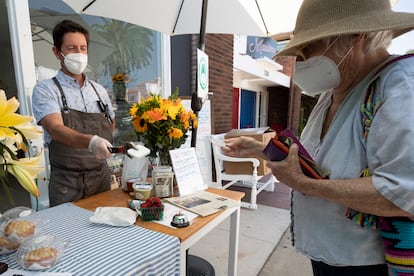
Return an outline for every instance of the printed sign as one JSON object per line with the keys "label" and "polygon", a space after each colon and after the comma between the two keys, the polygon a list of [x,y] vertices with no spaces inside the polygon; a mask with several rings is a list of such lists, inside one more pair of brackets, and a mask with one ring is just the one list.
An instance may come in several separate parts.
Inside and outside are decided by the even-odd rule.
{"label": "printed sign", "polygon": [[208,56],[204,52],[199,49],[197,49],[197,58],[198,62],[197,71],[197,94],[199,98],[206,99],[208,94],[208,84],[209,78],[208,71],[209,67],[208,62]]}
{"label": "printed sign", "polygon": [[251,57],[255,59],[260,58],[267,57],[271,59],[276,53],[278,50],[278,43],[273,39],[269,37],[262,37],[248,36],[247,39],[246,50],[246,54],[251,56]]}

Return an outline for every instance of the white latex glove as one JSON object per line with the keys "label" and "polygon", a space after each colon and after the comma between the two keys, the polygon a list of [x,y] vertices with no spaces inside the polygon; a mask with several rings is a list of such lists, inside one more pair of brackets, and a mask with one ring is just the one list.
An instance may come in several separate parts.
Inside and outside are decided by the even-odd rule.
{"label": "white latex glove", "polygon": [[108,147],[112,147],[112,144],[107,140],[103,138],[96,135],[94,135],[91,139],[88,146],[89,151],[95,154],[95,156],[99,159],[104,159],[108,158],[112,156],[112,154],[108,149]]}

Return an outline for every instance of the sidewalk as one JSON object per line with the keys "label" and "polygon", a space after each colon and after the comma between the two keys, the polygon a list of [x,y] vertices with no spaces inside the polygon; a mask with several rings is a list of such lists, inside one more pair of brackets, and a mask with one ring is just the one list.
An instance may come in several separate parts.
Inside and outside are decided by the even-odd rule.
{"label": "sidewalk", "polygon": [[309,259],[299,253],[297,253],[291,244],[290,234],[290,230],[288,228],[274,251],[269,257],[268,261],[266,262],[258,276],[274,276],[278,275],[289,276],[312,276],[312,270],[311,265]]}

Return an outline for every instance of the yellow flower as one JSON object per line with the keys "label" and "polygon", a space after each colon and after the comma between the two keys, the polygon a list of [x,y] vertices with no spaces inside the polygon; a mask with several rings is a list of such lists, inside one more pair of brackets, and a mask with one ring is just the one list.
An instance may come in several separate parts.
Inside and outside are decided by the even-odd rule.
{"label": "yellow flower", "polygon": [[150,157],[156,157],[158,152],[177,148],[186,142],[189,130],[194,127],[197,122],[197,118],[191,111],[187,111],[178,95],[178,88],[169,99],[163,99],[158,95],[151,94],[150,96],[139,103],[133,103],[129,111],[132,118],[132,125],[146,147],[151,150]]}
{"label": "yellow flower", "polygon": [[11,128],[16,127],[29,123],[29,122],[33,121],[33,118],[29,116],[25,116],[15,113],[19,106],[19,102],[13,97],[7,100],[4,90],[0,90],[0,139],[7,137],[14,138],[16,131]]}
{"label": "yellow flower", "polygon": [[134,118],[135,117],[138,110],[138,107],[136,105],[132,105],[129,111],[130,115]]}
{"label": "yellow flower", "polygon": [[112,77],[112,81],[115,82],[121,82],[126,83],[128,82],[128,78],[126,74],[124,73],[116,72],[118,73],[115,73]]}
{"label": "yellow flower", "polygon": [[38,174],[39,173],[43,171],[44,171],[44,167],[39,165],[40,164],[42,155],[40,153],[38,156],[34,157],[30,157],[22,158],[17,160],[12,160],[8,163],[18,165],[23,168],[34,178],[36,178]]}
{"label": "yellow flower", "polygon": [[176,128],[172,128],[168,130],[168,134],[170,138],[181,138],[183,135],[183,133],[181,129]]}
{"label": "yellow flower", "polygon": [[170,99],[168,100],[164,100],[162,106],[166,110],[169,117],[173,120],[175,120],[177,116],[181,111],[182,113],[182,107],[181,100],[178,100],[175,102]]}
{"label": "yellow flower", "polygon": [[[39,197],[39,192],[37,186],[34,180],[39,172],[44,170],[44,167],[39,165],[41,157],[40,153],[37,157],[25,158],[18,158],[18,150],[28,151],[29,143],[28,139],[36,139],[42,132],[36,126],[32,124],[33,118],[30,116],[24,116],[16,113],[19,106],[18,100],[13,97],[8,100],[4,91],[0,89],[0,176],[0,183],[2,183],[7,195],[10,195],[7,179],[7,174],[13,175],[23,188],[33,195]],[[14,199],[8,198],[12,201]]]}
{"label": "yellow flower", "polygon": [[21,166],[17,164],[13,164],[15,165],[7,165],[7,171],[15,177],[22,187],[34,196],[37,197],[40,195],[36,184],[32,175],[25,169]]}
{"label": "yellow flower", "polygon": [[198,119],[196,115],[191,111],[190,112],[190,117],[193,122],[193,126],[194,128],[198,128]]}
{"label": "yellow flower", "polygon": [[137,116],[138,117],[136,117],[132,119],[132,123],[134,128],[138,133],[142,133],[146,131],[148,129],[148,125],[145,120]]}

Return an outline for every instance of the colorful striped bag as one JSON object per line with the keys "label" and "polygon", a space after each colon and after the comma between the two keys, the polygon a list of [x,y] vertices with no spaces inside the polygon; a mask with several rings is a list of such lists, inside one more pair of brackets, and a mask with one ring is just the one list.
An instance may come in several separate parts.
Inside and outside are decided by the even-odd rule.
{"label": "colorful striped bag", "polygon": [[[362,227],[372,227],[379,228],[383,240],[385,257],[388,267],[388,274],[394,276],[403,276],[414,275],[414,218],[402,217],[379,217],[369,214],[365,214],[348,208],[346,216]],[[380,96],[376,94],[376,88],[380,81],[379,72],[390,64],[402,59],[408,58],[414,56],[414,54],[410,54],[397,57],[384,64],[376,73],[373,80],[367,90],[364,102],[361,107],[361,111],[363,116],[363,123],[365,140],[368,136],[369,130],[372,121],[377,110],[380,106]],[[364,169],[360,176],[370,176],[369,169]]]}

